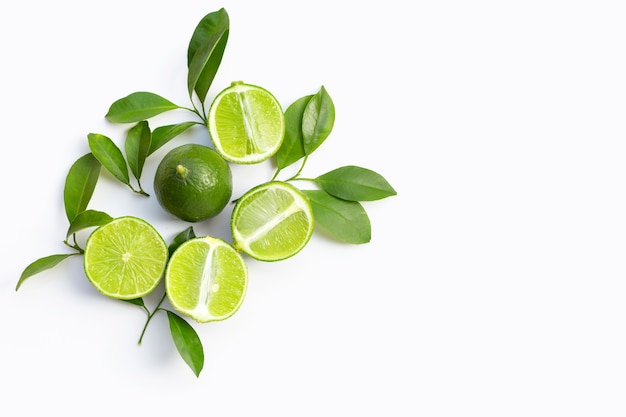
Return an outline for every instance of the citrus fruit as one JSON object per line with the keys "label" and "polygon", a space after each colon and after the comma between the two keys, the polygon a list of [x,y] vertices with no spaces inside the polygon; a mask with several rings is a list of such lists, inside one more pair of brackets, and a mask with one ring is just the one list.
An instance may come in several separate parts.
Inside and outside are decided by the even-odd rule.
{"label": "citrus fruit", "polygon": [[84,269],[88,279],[100,293],[113,298],[122,299],[132,299],[141,297],[151,292],[158,284],[164,273],[168,257],[168,250],[166,244],[161,236],[154,227],[142,219],[130,216],[125,216],[114,219],[110,222],[100,226],[91,233],[87,239],[84,251]]}
{"label": "citrus fruit", "polygon": [[168,298],[173,308],[201,323],[223,320],[234,314],[239,308],[242,303],[246,293],[248,272],[247,267],[241,255],[229,244],[221,239],[208,236],[191,238],[182,244],[173,253],[167,267],[165,275],[165,285]]}
{"label": "citrus fruit", "polygon": [[185,144],[172,149],[163,157],[156,170],[154,180],[154,191],[159,204],[168,212],[184,221],[196,222],[216,216],[224,209],[232,194],[232,173],[229,165],[216,151],[207,146],[196,144]]}
{"label": "citrus fruit", "polygon": [[314,223],[312,208],[309,200],[302,192],[295,187],[287,183],[279,181],[272,181],[252,188],[237,200],[231,216],[231,230],[233,238],[233,246],[239,250],[258,260],[265,261],[276,261],[288,258],[299,252],[309,241],[313,231]]}
{"label": "citrus fruit", "polygon": [[209,109],[208,118],[209,132],[216,150],[226,159],[234,163],[245,164],[259,163],[268,159],[277,152],[283,141],[285,130],[285,120],[282,108],[277,99],[268,91],[261,87],[244,83],[240,81],[236,81],[216,95]]}

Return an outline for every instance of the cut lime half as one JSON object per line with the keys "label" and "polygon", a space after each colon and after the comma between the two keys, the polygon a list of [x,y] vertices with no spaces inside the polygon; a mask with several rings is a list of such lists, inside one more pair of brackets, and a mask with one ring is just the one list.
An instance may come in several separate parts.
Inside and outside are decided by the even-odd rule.
{"label": "cut lime half", "polygon": [[177,311],[188,316],[201,323],[224,320],[234,314],[240,307],[246,294],[248,274],[247,267],[241,255],[229,244],[221,239],[208,236],[203,236],[190,239],[179,246],[173,253],[166,269],[165,278],[166,293],[171,304]]}
{"label": "cut lime half", "polygon": [[106,224],[99,227],[92,232],[87,240],[84,253],[84,269],[88,279],[100,293],[113,298],[127,300],[141,297],[151,292],[158,284],[163,275],[168,258],[168,250],[166,244],[161,236],[154,227],[142,219],[130,216],[117,218]]}
{"label": "cut lime half", "polygon": [[287,183],[279,181],[274,181],[254,187],[237,200],[231,216],[231,229],[234,247],[239,250],[258,260],[265,261],[277,261],[291,257],[303,249],[310,239],[313,232],[314,223],[313,214],[310,202],[306,196],[295,187]]}
{"label": "cut lime half", "polygon": [[267,90],[261,87],[236,81],[217,95],[211,105],[208,114],[208,124],[210,136],[215,148],[225,159],[234,163],[245,164],[259,163],[272,157],[279,149],[283,141],[285,130],[285,120],[282,108],[277,99]]}

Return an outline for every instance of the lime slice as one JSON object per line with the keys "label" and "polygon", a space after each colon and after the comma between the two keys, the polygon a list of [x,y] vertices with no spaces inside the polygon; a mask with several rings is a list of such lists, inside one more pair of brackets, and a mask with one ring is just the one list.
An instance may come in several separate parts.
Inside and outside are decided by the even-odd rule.
{"label": "lime slice", "polygon": [[204,236],[190,239],[181,244],[173,253],[166,269],[165,278],[166,293],[173,308],[201,323],[223,320],[234,314],[239,308],[242,303],[246,293],[248,272],[247,267],[241,255],[229,244],[222,239]]}
{"label": "lime slice", "polygon": [[282,108],[277,99],[267,90],[258,86],[247,84],[237,80],[217,95],[211,105],[208,115],[209,132],[215,148],[225,159],[234,163],[245,164],[259,163],[268,159],[277,152],[283,141],[285,130],[285,120]]}
{"label": "lime slice", "polygon": [[299,190],[286,182],[274,181],[254,187],[238,199],[231,216],[231,229],[234,247],[239,250],[258,260],[265,261],[276,261],[288,258],[299,252],[309,241],[313,231],[314,223],[312,208],[309,199]]}
{"label": "lime slice", "polygon": [[166,244],[161,236],[154,227],[142,219],[130,216],[117,218],[95,229],[90,235],[87,240],[84,252],[84,269],[88,279],[100,293],[113,298],[122,299],[132,299],[141,297],[151,292],[158,284],[164,272],[168,258],[168,250]]}

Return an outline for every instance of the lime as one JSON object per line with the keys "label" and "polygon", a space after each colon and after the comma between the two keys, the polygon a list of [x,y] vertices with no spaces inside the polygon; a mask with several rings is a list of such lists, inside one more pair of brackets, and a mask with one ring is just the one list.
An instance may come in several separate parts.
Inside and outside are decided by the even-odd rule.
{"label": "lime", "polygon": [[246,292],[248,271],[242,256],[229,244],[221,239],[208,236],[203,236],[190,239],[181,244],[173,253],[167,267],[165,277],[166,292],[171,305],[178,311],[201,323],[223,320],[234,314],[239,308],[243,301]]}
{"label": "lime", "polygon": [[276,261],[288,258],[299,252],[309,241],[313,231],[314,223],[312,208],[309,200],[302,192],[290,184],[279,181],[272,181],[252,188],[237,200],[231,216],[231,229],[234,247],[239,250],[258,260],[265,261]]}
{"label": "lime", "polygon": [[158,202],[166,211],[183,220],[190,222],[196,222],[216,216],[224,209],[232,194],[232,175],[229,164],[214,150],[210,147],[198,144],[185,144],[170,150],[163,158],[157,167],[154,179],[154,189]]}
{"label": "lime", "polygon": [[125,216],[114,219],[110,222],[99,227],[92,232],[87,239],[84,251],[84,269],[87,277],[97,290],[107,296],[119,299],[132,299],[141,297],[151,292],[158,284],[164,272],[168,258],[168,250],[166,244],[161,236],[154,227],[142,219],[130,216]]}
{"label": "lime", "polygon": [[211,104],[208,115],[208,121],[209,131],[216,150],[226,159],[234,163],[245,164],[259,163],[268,159],[277,152],[283,141],[285,130],[285,120],[282,108],[277,99],[268,91],[261,87],[236,81],[219,93]]}

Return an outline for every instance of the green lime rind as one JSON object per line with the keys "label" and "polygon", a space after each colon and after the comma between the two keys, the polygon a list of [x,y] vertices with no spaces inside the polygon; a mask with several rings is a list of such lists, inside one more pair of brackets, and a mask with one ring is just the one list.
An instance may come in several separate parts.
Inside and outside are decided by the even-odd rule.
{"label": "green lime rind", "polygon": [[310,240],[314,227],[314,218],[311,204],[308,198],[297,188],[287,183],[278,180],[255,186],[238,199],[231,215],[231,231],[235,248],[258,260],[272,262],[290,258],[302,250]]}
{"label": "green lime rind", "polygon": [[113,298],[127,300],[145,296],[155,289],[163,276],[168,259],[168,248],[163,238],[153,226],[144,220],[133,216],[123,216],[114,219],[110,222],[95,229],[87,239],[84,252],[84,270],[88,279],[97,290],[104,295]]}
{"label": "green lime rind", "polygon": [[225,320],[237,312],[242,304],[247,291],[248,279],[248,268],[241,254],[225,241],[221,239],[208,236],[203,236],[190,239],[182,244],[174,251],[166,268],[165,277],[165,288],[170,303],[175,310],[201,323]]}
{"label": "green lime rind", "polygon": [[154,178],[154,191],[158,202],[162,208],[177,218],[189,222],[197,222],[214,217],[221,213],[231,199],[233,185],[231,168],[226,160],[210,147],[198,144],[184,144],[170,150],[163,158],[157,167]]}

